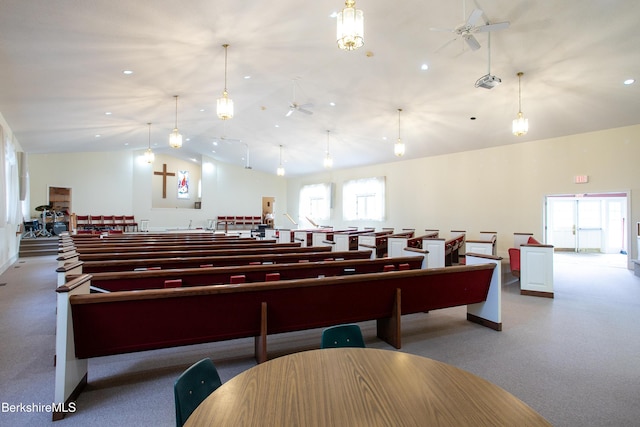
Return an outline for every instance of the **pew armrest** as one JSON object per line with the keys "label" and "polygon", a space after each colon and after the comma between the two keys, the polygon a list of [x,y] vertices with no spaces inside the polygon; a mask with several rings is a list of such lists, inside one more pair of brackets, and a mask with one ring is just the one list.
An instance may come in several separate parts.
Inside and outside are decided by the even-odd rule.
{"label": "pew armrest", "polygon": [[466,253],[466,265],[469,266],[479,264],[490,263],[495,265],[486,299],[485,301],[480,303],[467,305],[467,319],[474,322],[498,331],[502,331],[501,308],[502,276],[501,266],[502,264],[502,258],[491,255],[472,253]]}

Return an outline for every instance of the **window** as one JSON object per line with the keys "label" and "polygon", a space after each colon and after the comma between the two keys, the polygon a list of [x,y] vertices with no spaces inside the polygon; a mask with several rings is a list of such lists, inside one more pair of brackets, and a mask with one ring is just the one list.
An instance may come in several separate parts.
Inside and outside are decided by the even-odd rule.
{"label": "window", "polygon": [[302,187],[300,191],[299,214],[301,218],[307,217],[315,221],[320,220],[326,220],[330,219],[330,211],[331,185],[328,183],[324,183],[320,184],[308,185]]}
{"label": "window", "polygon": [[343,191],[343,216],[344,220],[368,220],[383,221],[385,218],[385,177],[376,177],[344,182]]}

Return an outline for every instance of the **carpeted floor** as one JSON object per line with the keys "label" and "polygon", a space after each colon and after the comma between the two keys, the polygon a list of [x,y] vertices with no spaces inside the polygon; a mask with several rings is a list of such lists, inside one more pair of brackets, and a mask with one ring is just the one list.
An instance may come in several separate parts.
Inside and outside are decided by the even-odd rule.
{"label": "carpeted floor", "polygon": [[[464,306],[403,317],[403,351],[442,361],[472,372],[504,388],[531,406],[556,426],[630,426],[640,424],[640,344],[638,323],[640,316],[640,279],[616,262],[601,262],[583,257],[557,254],[555,258],[555,299],[520,296],[518,282],[505,272],[503,284],[503,331],[497,332],[466,321]],[[89,363],[89,384],[77,401],[78,411],[53,424],[59,426],[171,426],[175,424],[173,382],[186,367],[203,357],[212,357],[224,382],[254,365],[252,338],[225,342],[92,359]],[[0,426],[38,426],[51,424],[51,414],[44,412],[9,412],[9,405],[34,404],[41,406],[52,402],[54,378],[53,358],[55,342],[55,257],[22,258],[0,277],[0,405]],[[270,357],[319,347],[320,329],[269,336]],[[375,322],[360,323],[368,346],[396,351],[375,337]]]}

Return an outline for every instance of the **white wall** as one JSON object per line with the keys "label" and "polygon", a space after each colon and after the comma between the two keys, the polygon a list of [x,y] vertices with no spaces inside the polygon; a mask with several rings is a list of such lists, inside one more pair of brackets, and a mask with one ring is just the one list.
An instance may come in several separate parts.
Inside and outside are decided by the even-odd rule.
{"label": "white wall", "polygon": [[[10,210],[14,212],[21,211],[24,203],[19,201],[19,189],[17,183],[11,183],[16,187],[11,189],[7,188],[7,183],[5,177],[5,168],[8,165],[2,165],[0,174],[3,191],[0,191],[1,196],[0,205],[2,222],[0,220],[0,271],[1,273],[17,260],[18,254],[20,236],[22,231],[21,226],[23,219],[21,215],[6,215],[7,206],[6,193],[16,195],[15,200],[9,200]],[[0,149],[5,150],[5,141],[11,141],[13,147],[11,155],[14,155],[22,150],[19,142],[1,113],[0,115],[0,125],[2,128],[1,137],[5,140],[0,142]],[[0,159],[4,159],[5,155],[1,155]]]}
{"label": "white wall", "polygon": [[39,213],[34,210],[39,205],[47,204],[49,187],[62,187],[71,188],[71,211],[79,214],[108,215],[132,215],[131,202],[133,196],[132,179],[132,152],[122,151],[117,152],[80,153],[30,154],[28,161],[30,176],[30,186],[31,214],[34,218]]}
{"label": "white wall", "polygon": [[[141,159],[143,152],[120,151],[122,152],[34,154],[29,155],[31,182],[30,191],[33,208],[46,202],[49,186],[72,187],[72,210],[77,214],[134,215],[137,220],[149,219],[149,229],[153,231],[188,227],[191,221],[192,228],[205,227],[208,219],[214,219],[219,215],[261,215],[262,196],[274,196],[278,204],[286,205],[286,185],[284,180],[273,175],[217,162],[210,158],[203,158],[202,183],[202,209],[180,208],[152,208],[152,192],[161,192],[161,177],[153,175],[153,171],[159,171],[162,167],[162,158],[150,165]],[[170,193],[168,184],[168,198]]]}
{"label": "white wall", "polygon": [[[397,162],[346,170],[338,170],[288,180],[289,211],[296,219],[298,215],[298,196],[301,185],[333,181],[336,185],[335,203],[330,223],[339,228],[352,225],[403,228],[416,228],[417,233],[427,228],[447,233],[451,230],[466,230],[468,238],[477,238],[480,231],[498,231],[498,254],[506,258],[508,248],[513,245],[513,232],[533,232],[538,238],[543,239],[543,208],[545,195],[624,191],[631,191],[629,229],[632,258],[637,259],[637,244],[635,240],[635,225],[640,219],[640,198],[632,195],[640,189],[640,125],[519,144],[514,136],[514,144],[469,152]],[[342,183],[346,180],[386,175],[387,191],[387,217],[385,222],[355,224],[342,220]],[[574,175],[589,175],[588,184],[573,184]]]}
{"label": "white wall", "polygon": [[[496,231],[498,235],[498,254],[506,257],[515,232],[532,232],[539,237],[543,237],[543,205],[545,195],[629,191],[631,195],[630,202],[629,232],[632,258],[638,258],[635,224],[640,220],[640,198],[634,196],[640,185],[640,125],[538,141],[514,144],[494,148],[344,170],[333,170],[310,176],[285,178],[216,162],[208,157],[202,160],[212,168],[202,172],[203,186],[202,209],[151,209],[151,166],[136,162],[141,152],[50,154],[29,154],[32,206],[40,205],[48,185],[73,187],[73,209],[78,213],[133,213],[137,219],[149,219],[151,228],[185,228],[192,219],[194,227],[205,225],[207,219],[222,215],[260,215],[262,196],[276,197],[276,226],[288,228],[292,226],[283,215],[286,211],[297,220],[299,190],[302,185],[324,182],[336,182],[336,193],[330,223],[338,228],[352,225],[403,228],[451,230],[466,230],[470,239],[482,231]],[[385,222],[353,224],[342,220],[342,184],[345,180],[386,175],[387,189],[387,218]],[[574,175],[590,175],[589,184],[573,184]]]}

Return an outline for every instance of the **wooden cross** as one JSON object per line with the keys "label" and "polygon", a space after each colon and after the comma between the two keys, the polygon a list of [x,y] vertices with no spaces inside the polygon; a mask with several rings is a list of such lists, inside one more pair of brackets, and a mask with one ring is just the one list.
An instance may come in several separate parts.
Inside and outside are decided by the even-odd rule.
{"label": "wooden cross", "polygon": [[167,176],[175,176],[175,173],[173,173],[167,172],[167,165],[163,163],[163,168],[162,172],[154,171],[154,175],[161,175],[163,178],[163,193],[162,197],[166,199],[166,184]]}

